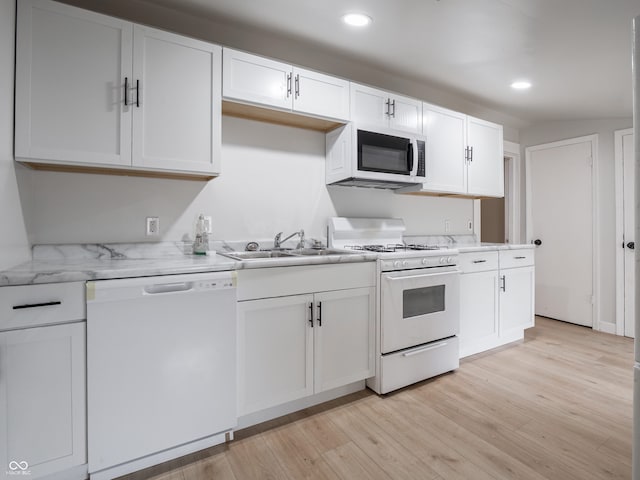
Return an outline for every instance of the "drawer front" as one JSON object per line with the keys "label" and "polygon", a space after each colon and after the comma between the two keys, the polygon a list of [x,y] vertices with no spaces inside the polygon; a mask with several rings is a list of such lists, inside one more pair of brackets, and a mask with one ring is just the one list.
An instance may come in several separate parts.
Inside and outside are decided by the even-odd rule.
{"label": "drawer front", "polygon": [[468,273],[493,270],[498,270],[498,251],[480,251],[478,252],[473,252],[463,253],[459,255],[459,267],[463,273]]}
{"label": "drawer front", "polygon": [[500,269],[521,267],[534,265],[534,249],[523,249],[519,250],[503,250],[499,252],[499,261]]}
{"label": "drawer front", "polygon": [[85,282],[74,282],[66,283],[0,287],[0,331],[73,321],[86,319]]}
{"label": "drawer front", "polygon": [[376,286],[376,262],[363,262],[361,263],[333,264],[248,269],[238,270],[237,296],[239,301],[303,294],[316,292]]}
{"label": "drawer front", "polygon": [[380,363],[381,389],[380,393],[387,393],[400,388],[455,369],[459,367],[459,344],[457,336],[399,352],[383,356]]}

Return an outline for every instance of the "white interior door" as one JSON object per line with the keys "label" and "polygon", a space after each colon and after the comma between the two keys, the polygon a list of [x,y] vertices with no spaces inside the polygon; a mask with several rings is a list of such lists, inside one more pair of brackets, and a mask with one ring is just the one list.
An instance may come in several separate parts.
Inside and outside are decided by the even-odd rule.
{"label": "white interior door", "polygon": [[623,326],[623,330],[617,332],[629,337],[634,337],[635,323],[635,199],[635,173],[634,140],[633,129],[615,131],[616,177],[616,184],[617,246],[618,250],[617,261],[617,320],[618,324]]}
{"label": "white interior door", "polygon": [[597,137],[592,136],[526,148],[527,188],[527,239],[539,245],[536,252],[536,288],[535,314],[586,326],[593,326],[594,295],[593,282],[593,200],[592,177],[594,147]]}

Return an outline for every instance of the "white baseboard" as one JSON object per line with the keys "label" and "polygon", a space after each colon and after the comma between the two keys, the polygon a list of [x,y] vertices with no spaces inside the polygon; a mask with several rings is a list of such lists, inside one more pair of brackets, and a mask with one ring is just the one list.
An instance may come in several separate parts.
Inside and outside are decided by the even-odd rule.
{"label": "white baseboard", "polygon": [[613,334],[617,334],[616,329],[616,324],[611,322],[604,322],[600,321],[598,325],[598,331],[605,333]]}

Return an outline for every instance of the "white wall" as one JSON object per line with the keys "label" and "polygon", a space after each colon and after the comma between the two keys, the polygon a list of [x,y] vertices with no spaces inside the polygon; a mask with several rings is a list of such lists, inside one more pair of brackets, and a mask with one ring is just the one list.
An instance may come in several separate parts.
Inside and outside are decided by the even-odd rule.
{"label": "white wall", "polygon": [[23,202],[21,198],[26,196],[25,192],[28,182],[28,178],[24,178],[22,168],[14,166],[13,151],[13,127],[14,55],[14,26],[15,4],[14,0],[0,0],[0,270],[11,267],[28,259],[30,255],[28,245],[26,229],[23,218]]}
{"label": "white wall", "polygon": [[144,234],[145,216],[159,216],[163,240],[178,240],[193,236],[193,224],[198,213],[202,212],[213,217],[214,238],[230,240],[249,239],[270,239],[279,231],[292,232],[303,227],[309,237],[324,239],[328,216],[375,216],[404,218],[410,234],[444,233],[444,220],[451,220],[451,233],[468,233],[467,222],[473,218],[473,200],[395,195],[391,192],[357,188],[335,187],[327,188],[324,183],[325,139],[322,133],[223,116],[223,171],[220,177],[207,183],[203,182],[33,171],[32,175],[33,215],[28,227],[32,243],[78,243],[148,241]]}
{"label": "white wall", "polygon": [[[600,275],[598,279],[601,294],[599,312],[601,321],[615,323],[615,254],[617,246],[615,239],[615,191],[614,168],[614,131],[632,126],[632,118],[616,119],[583,120],[559,122],[549,122],[522,129],[520,133],[520,141],[523,151],[522,158],[524,158],[524,148],[536,145],[593,134],[599,134],[598,168],[595,173],[598,181],[598,203],[600,255],[599,261]],[[525,218],[525,207],[523,198],[522,218]]]}

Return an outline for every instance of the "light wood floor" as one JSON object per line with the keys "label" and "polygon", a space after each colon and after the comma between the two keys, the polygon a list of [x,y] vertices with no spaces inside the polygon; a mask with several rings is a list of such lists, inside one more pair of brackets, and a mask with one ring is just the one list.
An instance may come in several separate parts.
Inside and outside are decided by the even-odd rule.
{"label": "light wood floor", "polygon": [[457,372],[432,379],[383,397],[365,391],[238,432],[234,441],[124,478],[164,480],[337,479],[462,479],[466,480],[513,479],[603,480],[631,478],[631,443],[633,342],[629,339],[594,332],[589,329],[538,317],[536,327],[526,332],[525,341],[463,360]]}

